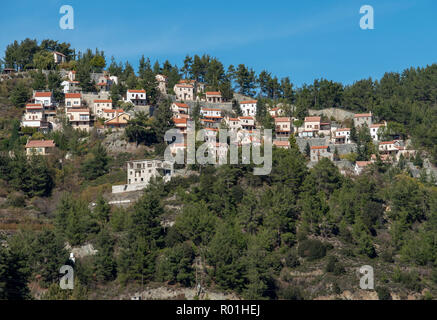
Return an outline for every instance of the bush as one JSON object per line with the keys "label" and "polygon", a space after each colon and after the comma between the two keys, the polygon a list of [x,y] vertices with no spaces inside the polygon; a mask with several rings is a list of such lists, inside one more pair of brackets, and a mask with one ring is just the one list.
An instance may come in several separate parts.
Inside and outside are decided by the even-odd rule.
{"label": "bush", "polygon": [[294,268],[300,265],[300,263],[297,256],[295,252],[291,251],[290,251],[286,254],[285,259],[285,265],[290,268]]}
{"label": "bush", "polygon": [[310,240],[305,240],[300,243],[298,250],[298,252],[301,257],[308,258],[308,260],[314,260],[322,258],[326,255],[326,246],[321,241],[317,240],[309,239]]}
{"label": "bush", "polygon": [[19,193],[16,192],[9,195],[8,194],[7,201],[8,205],[19,208],[25,207],[26,203],[25,201],[25,197],[23,194]]}
{"label": "bush", "polygon": [[325,271],[328,272],[332,273],[335,275],[340,275],[346,272],[343,266],[338,262],[337,258],[333,256],[329,256],[327,266],[326,264]]}
{"label": "bush", "polygon": [[381,300],[389,300],[393,299],[391,297],[390,291],[386,288],[388,287],[378,287],[377,286],[376,291],[378,295],[378,299]]}
{"label": "bush", "polygon": [[279,293],[280,298],[284,299],[285,300],[303,300],[305,299],[303,290],[300,288],[294,285],[290,285],[285,288],[281,289]]}

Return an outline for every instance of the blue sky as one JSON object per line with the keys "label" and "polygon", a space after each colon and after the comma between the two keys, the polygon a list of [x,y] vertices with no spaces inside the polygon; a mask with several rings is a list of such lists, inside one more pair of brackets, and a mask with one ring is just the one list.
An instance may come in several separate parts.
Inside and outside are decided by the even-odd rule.
{"label": "blue sky", "polygon": [[[363,78],[379,78],[387,71],[400,71],[411,66],[424,66],[437,62],[437,1],[431,0],[353,0],[261,1],[253,0],[187,1],[161,0],[157,1],[67,0],[24,1],[18,0],[2,3],[2,18],[0,22],[0,52],[2,57],[7,44],[28,37],[40,40],[48,38],[68,42],[81,51],[88,48],[104,50],[108,61],[113,54],[117,60],[128,61],[136,67],[142,54],[151,58],[153,63],[157,58],[161,63],[166,59],[181,66],[186,54],[200,54],[207,53],[218,58],[226,65],[244,63],[259,72],[265,69],[280,77],[289,76],[296,85],[311,83],[313,79],[322,77],[348,84]],[[59,26],[59,10],[62,5],[70,5],[74,8],[75,20],[75,30],[62,30]],[[359,26],[361,5],[373,5],[375,16],[375,30],[361,30]]]}

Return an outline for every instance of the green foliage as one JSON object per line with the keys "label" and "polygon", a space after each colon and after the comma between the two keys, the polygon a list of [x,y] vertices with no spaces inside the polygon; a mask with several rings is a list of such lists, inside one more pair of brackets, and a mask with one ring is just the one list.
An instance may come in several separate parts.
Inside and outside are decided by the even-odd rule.
{"label": "green foliage", "polygon": [[13,104],[13,105],[17,107],[22,108],[30,98],[31,97],[31,93],[29,89],[23,81],[20,81],[13,89],[11,92],[10,96],[10,100]]}
{"label": "green foliage", "polygon": [[30,275],[27,262],[24,256],[18,252],[0,246],[0,300],[24,300],[30,298],[30,291],[28,287],[29,275]]}
{"label": "green foliage", "polygon": [[100,142],[97,146],[92,149],[91,153],[87,159],[83,163],[81,169],[81,174],[85,179],[90,180],[94,180],[101,176],[105,174],[109,171],[109,158],[105,148]]}
{"label": "green foliage", "polygon": [[306,258],[311,261],[312,260],[316,260],[324,257],[326,254],[327,246],[321,242],[322,241],[312,239],[308,239],[303,241],[299,243],[298,250],[299,255],[304,258]]}

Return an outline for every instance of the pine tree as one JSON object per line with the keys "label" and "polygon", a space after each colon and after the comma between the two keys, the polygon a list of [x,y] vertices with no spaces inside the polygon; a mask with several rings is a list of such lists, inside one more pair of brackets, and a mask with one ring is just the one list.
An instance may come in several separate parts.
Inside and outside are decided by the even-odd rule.
{"label": "pine tree", "polygon": [[88,180],[94,180],[101,176],[105,174],[109,171],[109,158],[106,151],[105,147],[100,143],[95,147],[94,147],[91,153],[90,157],[85,160],[82,165],[81,172],[82,176]]}

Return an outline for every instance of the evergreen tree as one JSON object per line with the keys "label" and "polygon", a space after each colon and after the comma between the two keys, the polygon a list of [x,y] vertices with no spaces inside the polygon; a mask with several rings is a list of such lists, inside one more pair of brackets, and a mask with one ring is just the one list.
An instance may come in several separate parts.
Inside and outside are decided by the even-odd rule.
{"label": "evergreen tree", "polygon": [[90,156],[83,162],[81,170],[81,174],[85,179],[90,180],[94,180],[101,176],[105,174],[109,171],[109,158],[106,151],[105,147],[100,143],[95,147],[93,148]]}

